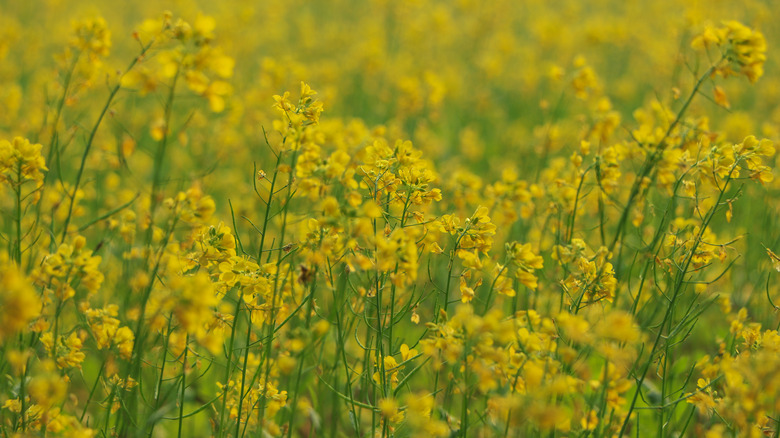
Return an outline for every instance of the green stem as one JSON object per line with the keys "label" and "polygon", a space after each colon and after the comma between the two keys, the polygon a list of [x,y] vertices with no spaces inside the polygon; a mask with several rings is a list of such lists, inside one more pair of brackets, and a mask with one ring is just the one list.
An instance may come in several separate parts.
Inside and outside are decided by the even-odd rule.
{"label": "green stem", "polygon": [[[288,425],[287,437],[291,438],[293,427],[295,423],[295,415],[297,411],[297,402],[300,391],[300,385],[303,369],[306,347],[298,355],[298,366],[294,388],[290,419]],[[311,320],[311,316],[313,309],[314,296],[316,281],[317,270],[315,269],[309,288],[309,295],[304,325],[307,333],[310,332]]]}
{"label": "green stem", "polygon": [[252,327],[252,323],[251,318],[252,310],[247,304],[247,321],[246,344],[244,351],[244,363],[242,369],[242,375],[239,396],[239,401],[237,418],[236,429],[236,437],[240,437],[241,424],[241,420],[245,387],[249,353],[250,347],[250,342]]}
{"label": "green stem", "polygon": [[654,361],[653,357],[657,350],[668,322],[671,331],[671,316],[683,286],[688,269],[705,232],[714,216],[717,209],[723,200],[724,195],[731,180],[731,176],[739,164],[739,160],[736,160],[725,179],[725,183],[720,191],[718,198],[706,216],[703,220],[698,233],[693,240],[693,244],[675,278],[673,293],[661,323],[658,327],[658,331],[646,362],[640,374],[637,386],[624,421],[619,435],[622,436],[625,432],[629,422],[632,413],[635,408],[636,402],[644,380],[651,365]]}
{"label": "green stem", "polygon": [[159,192],[162,178],[162,171],[168,140],[168,136],[170,129],[170,124],[176,87],[181,70],[179,67],[177,69],[170,87],[164,110],[164,125],[163,135],[159,142],[155,155],[153,167],[153,173],[152,188],[150,196],[150,208],[149,212],[150,218],[150,222],[146,235],[146,246],[149,246],[152,240],[154,225],[154,215],[160,200]]}
{"label": "green stem", "polygon": [[16,225],[16,242],[12,249],[13,258],[18,268],[21,269],[21,263],[22,229],[22,209],[21,186],[23,181],[22,178],[22,165],[20,160],[17,164],[17,180],[14,185],[14,189],[16,196],[15,202],[16,204],[16,215],[15,219]]}
{"label": "green stem", "polygon": [[30,363],[31,358],[28,358],[26,361],[22,378],[20,383],[20,387],[19,394],[20,392],[21,413],[21,431],[24,432],[26,431],[26,412],[27,408],[26,403],[26,385]]}
{"label": "green stem", "polygon": [[[160,268],[165,250],[179,220],[179,216],[174,216],[171,225],[162,242],[156,258],[156,261],[151,273],[149,283],[145,288],[135,329],[135,337],[131,354],[124,381],[133,375],[140,377],[141,358],[146,334],[143,332],[146,308],[148,302]],[[130,407],[125,409],[124,414],[117,419],[125,421],[120,430],[120,435],[126,433],[127,421],[131,420],[130,415],[135,414],[135,393],[131,393],[133,396]],[[115,393],[111,395],[109,405],[112,403]]]}
{"label": "green stem", "polygon": [[179,400],[178,436],[178,438],[182,437],[183,424],[184,412],[184,399],[186,387],[186,379],[187,357],[189,348],[188,344],[189,340],[189,334],[186,336],[184,353],[182,367],[182,375],[181,390]]}
{"label": "green stem", "polygon": [[[264,416],[266,403],[266,396],[268,385],[268,379],[270,378],[271,352],[272,342],[274,337],[276,324],[276,301],[278,297],[278,293],[280,273],[280,269],[284,256],[284,252],[281,248],[277,254],[276,269],[276,275],[274,275],[273,290],[269,319],[271,323],[267,325],[267,334],[265,338],[265,366],[263,380],[263,389],[258,415],[261,425],[264,420]],[[284,200],[285,204],[282,208],[281,229],[280,228],[279,240],[281,247],[284,248],[284,241],[286,232],[289,203],[292,197],[292,187],[298,155],[298,148],[293,150],[287,184],[287,193]],[[268,209],[266,212],[266,220],[264,225],[263,238],[265,235],[265,227],[268,222]],[[270,208],[270,193],[269,195],[269,210]]]}
{"label": "green stem", "polygon": [[690,94],[677,114],[675,119],[670,125],[664,135],[655,146],[655,149],[645,162],[640,173],[632,185],[627,203],[621,214],[616,232],[614,237],[608,248],[611,253],[620,239],[627,224],[631,208],[639,193],[642,187],[644,179],[649,175],[661,157],[664,150],[666,140],[681,121],[683,116],[692,102],[698,91],[703,84],[712,74],[721,60],[711,67],[699,78]]}
{"label": "green stem", "polygon": [[[154,403],[152,407],[152,416],[159,407],[160,395],[162,392],[162,386],[164,381],[164,377],[166,362],[166,358],[169,346],[170,336],[172,332],[172,325],[173,317],[171,316],[168,321],[168,325],[165,336],[164,347],[161,353],[162,358],[158,380],[154,396]],[[156,420],[149,425],[149,437],[152,438],[156,424]]]}
{"label": "green stem", "polygon": [[[341,277],[344,280],[339,282],[339,287],[332,290],[336,321],[338,344],[337,343],[338,356],[344,364],[348,399],[350,408],[351,420],[350,424],[354,427],[356,436],[360,437],[359,419],[353,394],[352,387],[351,371],[349,365],[346,354],[346,340],[344,334],[345,329],[341,310],[348,305],[346,296],[342,299],[345,291],[347,278],[348,273],[344,272]],[[338,298],[336,291],[340,292]]]}
{"label": "green stem", "polygon": [[[280,153],[276,155],[277,160],[269,190],[268,198],[265,202],[266,206],[259,244],[257,259],[258,264],[262,264],[262,258],[265,247],[265,239],[267,234],[270,215],[271,206],[279,173],[279,165],[281,164],[282,154]],[[240,428],[246,379],[246,372],[248,357],[248,351],[250,347],[250,337],[253,323],[251,317],[252,310],[247,305],[247,325],[248,323],[246,343],[244,353],[244,365],[242,371],[242,375],[241,384],[239,392],[239,403],[236,428],[236,437],[240,436]],[[242,298],[239,297],[236,313],[234,319],[234,324],[236,324]],[[266,359],[270,354],[270,350],[266,349]],[[274,288],[274,296],[271,302],[275,301],[275,295],[276,291]],[[268,336],[273,336],[273,329]],[[270,337],[266,341],[270,343]],[[260,426],[262,429],[262,420]],[[272,307],[271,312],[274,312]]]}
{"label": "green stem", "polygon": [[464,373],[463,382],[464,386],[462,403],[461,422],[460,433],[463,438],[467,437],[469,435],[467,434],[469,423],[468,409],[469,393],[469,372],[468,355],[469,347],[464,350]]}
{"label": "green stem", "polygon": [[[55,153],[59,154],[59,150],[57,128],[61,117],[62,111],[72,79],[74,70],[82,52],[78,51],[74,57],[71,64],[66,72],[62,93],[59,99],[50,131],[49,148],[46,164],[51,163]],[[61,174],[58,173],[57,177],[62,178]]]}
{"label": "green stem", "polygon": [[117,83],[111,90],[108,98],[98,118],[91,131],[85,147],[84,153],[82,155],[74,186],[72,191],[72,195],[69,195],[70,201],[62,233],[61,242],[64,242],[68,232],[68,227],[71,221],[77,193],[80,185],[87,157],[93,144],[95,136],[114,98],[121,87],[121,77],[125,76],[138,62],[140,58],[141,60],[154,42],[153,39],[149,44],[143,46],[140,55],[134,58],[119,79]]}
{"label": "green stem", "polygon": [[236,306],[234,313],[233,323],[231,329],[231,334],[228,346],[226,366],[224,380],[224,387],[222,405],[220,411],[220,417],[219,426],[220,436],[223,436],[227,429],[224,425],[225,417],[225,413],[227,402],[227,398],[229,389],[230,377],[233,367],[232,360],[236,328],[242,300],[241,292],[239,290],[239,296],[237,297]]}

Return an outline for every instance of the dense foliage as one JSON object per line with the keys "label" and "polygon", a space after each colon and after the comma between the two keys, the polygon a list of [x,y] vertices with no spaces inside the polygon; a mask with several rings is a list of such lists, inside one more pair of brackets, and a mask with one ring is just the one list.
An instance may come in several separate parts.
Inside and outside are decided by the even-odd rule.
{"label": "dense foliage", "polygon": [[49,0],[41,2],[0,2],[0,432],[1,437],[216,436],[482,437],[505,436],[780,436],[780,231],[776,147],[780,134],[779,9],[759,0],[690,2],[404,0],[249,2],[170,1],[161,5]]}

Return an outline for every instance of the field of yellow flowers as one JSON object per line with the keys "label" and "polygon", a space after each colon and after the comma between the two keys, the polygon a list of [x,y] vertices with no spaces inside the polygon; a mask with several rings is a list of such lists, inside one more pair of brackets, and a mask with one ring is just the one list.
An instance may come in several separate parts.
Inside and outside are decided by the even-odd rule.
{"label": "field of yellow flowers", "polygon": [[0,437],[631,437],[780,437],[780,403],[780,161],[775,144],[780,138],[780,9],[770,1],[467,0],[197,1],[125,2],[53,0],[4,1],[0,10]]}

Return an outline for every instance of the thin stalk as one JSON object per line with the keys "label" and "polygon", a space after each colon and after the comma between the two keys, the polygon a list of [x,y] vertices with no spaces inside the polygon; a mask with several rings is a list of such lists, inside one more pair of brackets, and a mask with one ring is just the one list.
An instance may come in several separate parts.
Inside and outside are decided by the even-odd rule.
{"label": "thin stalk", "polygon": [[150,208],[149,212],[151,222],[146,234],[146,247],[150,244],[153,236],[154,220],[154,215],[160,199],[158,194],[159,188],[162,182],[162,171],[168,140],[168,136],[170,129],[170,124],[176,87],[181,70],[178,67],[170,87],[164,110],[164,125],[163,135],[159,143],[155,155],[153,167],[153,173],[152,188],[150,196]]}
{"label": "thin stalk", "polygon": [[[270,322],[267,327],[268,332],[265,341],[265,367],[263,379],[263,392],[261,396],[261,401],[258,414],[259,418],[262,422],[264,418],[265,408],[265,401],[270,373],[270,361],[272,341],[275,331],[276,319],[276,302],[279,285],[280,269],[284,254],[284,250],[279,250],[277,254],[276,269],[276,273],[273,283],[273,292],[272,296]],[[287,193],[285,199],[285,204],[282,211],[281,226],[279,237],[279,241],[283,248],[286,231],[289,202],[292,197],[292,187],[298,155],[298,149],[294,149],[291,157],[290,172],[288,175],[287,188]],[[265,220],[263,238],[265,235],[265,231],[267,220]],[[266,217],[269,214],[267,210]]]}
{"label": "thin stalk", "polygon": [[[271,205],[275,192],[275,188],[281,162],[281,154],[278,154],[275,169],[272,177],[267,200],[265,202],[266,205],[257,258],[257,263],[261,264],[268,227],[270,217]],[[247,305],[247,330],[246,343],[244,353],[244,365],[242,371],[241,385],[239,393],[239,404],[236,425],[236,436],[239,437],[246,377],[246,370],[247,366],[251,332],[253,324],[251,317],[252,310]],[[229,374],[231,365],[230,356],[232,353],[232,348],[236,324],[237,324],[243,296],[239,295],[234,316],[234,321],[231,338],[231,346],[228,358],[228,369],[226,372],[226,385],[229,383]],[[226,387],[221,416],[224,417],[224,412],[228,388]]]}
{"label": "thin stalk", "polygon": [[26,403],[26,383],[28,379],[28,374],[30,362],[31,358],[28,358],[25,365],[23,375],[20,384],[19,394],[21,406],[21,412],[20,410],[21,420],[21,431],[25,432],[27,427],[26,420],[26,412],[27,408]]}
{"label": "thin stalk", "polygon": [[[164,379],[164,375],[166,363],[166,358],[168,350],[173,318],[169,317],[164,343],[164,347],[161,353],[162,359],[159,375],[159,377],[155,391],[154,398],[154,403],[152,407],[152,414],[158,409],[159,405],[160,396]],[[154,421],[149,427],[149,437],[152,438],[156,424]]]}
{"label": "thin stalk", "polygon": [[714,216],[717,209],[721,204],[726,191],[731,180],[731,176],[739,163],[737,160],[730,170],[725,180],[725,184],[720,191],[718,198],[702,222],[699,232],[695,237],[691,248],[676,276],[674,285],[673,294],[666,309],[664,317],[660,324],[652,347],[649,353],[648,359],[641,371],[636,390],[631,402],[619,435],[622,436],[625,432],[632,413],[635,408],[636,402],[643,383],[650,366],[653,362],[653,358],[659,345],[668,322],[671,331],[671,316],[674,308],[683,286],[688,269],[704,234]]}
{"label": "thin stalk", "polygon": [[100,114],[91,131],[83,153],[73,189],[68,209],[68,213],[65,220],[62,233],[61,243],[63,243],[67,235],[69,225],[71,220],[76,198],[76,195],[80,185],[83,174],[86,161],[94,141],[95,136],[114,98],[121,87],[121,78],[128,73],[145,55],[154,43],[154,39],[146,45],[142,47],[140,55],[133,58],[129,65],[120,77],[116,84],[111,90],[108,98],[102,109]]}
{"label": "thin stalk", "polygon": [[222,437],[227,430],[227,429],[224,425],[228,391],[229,391],[230,376],[233,366],[232,361],[234,344],[237,322],[237,318],[239,314],[242,300],[240,291],[237,298],[230,338],[228,345],[226,366],[224,380],[224,388],[220,412],[219,431]]}
{"label": "thin stalk", "polygon": [[16,217],[14,218],[16,223],[16,242],[12,249],[13,259],[17,267],[21,270],[21,258],[22,236],[21,226],[22,216],[22,209],[21,186],[23,181],[22,178],[22,164],[20,160],[17,164],[17,179],[15,184],[13,185],[16,196],[15,202],[16,206]]}
{"label": "thin stalk", "polygon": [[[140,311],[134,332],[136,336],[133,343],[133,347],[131,355],[131,359],[124,377],[125,383],[131,375],[137,375],[141,365],[141,353],[145,335],[143,331],[146,307],[154,285],[158,275],[165,249],[179,220],[179,216],[174,216],[171,225],[162,242],[156,258],[156,261],[151,273],[149,283],[145,288],[143,297],[141,303]],[[129,416],[134,407],[132,405],[129,409],[125,409],[125,415],[119,417],[116,421],[125,420],[130,420]],[[125,421],[122,425],[121,434],[125,434],[128,425]],[[114,391],[109,398],[109,407],[113,402],[116,392]],[[107,416],[110,417],[110,410]]]}
{"label": "thin stalk", "polygon": [[681,122],[682,118],[703,84],[712,74],[721,60],[711,67],[699,78],[690,94],[677,114],[675,119],[670,125],[662,138],[658,142],[655,147],[655,151],[648,158],[645,162],[640,173],[635,180],[631,188],[628,200],[621,214],[616,232],[614,237],[608,248],[611,253],[620,239],[628,222],[628,218],[631,208],[641,189],[643,181],[651,172],[661,157],[666,140],[677,126]]}
{"label": "thin stalk", "polygon": [[[338,356],[344,364],[346,379],[347,393],[352,420],[351,423],[355,430],[356,436],[361,436],[359,426],[359,420],[353,395],[352,386],[352,382],[350,374],[350,369],[345,350],[346,340],[344,336],[344,331],[341,310],[348,303],[345,297],[341,303],[340,297],[344,294],[346,283],[347,272],[344,272],[341,277],[345,280],[339,282],[339,287],[332,290],[335,310],[337,333],[338,342],[337,347],[339,351]],[[335,294],[340,291],[339,297]]]}
{"label": "thin stalk", "polygon": [[85,403],[81,414],[78,421],[82,422],[87,412],[90,403],[95,393],[99,383],[100,383],[100,379],[105,368],[106,361],[105,359],[102,363],[97,375],[95,381],[90,391],[88,398]]}
{"label": "thin stalk", "polygon": [[252,310],[247,304],[247,327],[246,340],[247,344],[244,349],[244,363],[242,369],[242,375],[239,396],[239,401],[237,418],[236,423],[236,437],[241,436],[240,432],[243,403],[247,369],[248,367],[248,359],[250,347],[250,340],[252,328],[251,314]]}
{"label": "thin stalk", "polygon": [[178,438],[182,437],[183,424],[184,412],[184,399],[186,387],[186,379],[187,357],[189,348],[188,344],[189,340],[189,334],[186,336],[184,353],[182,367],[182,375],[181,390],[179,400],[178,436]]}
{"label": "thin stalk", "polygon": [[468,384],[469,386],[469,372],[468,355],[469,347],[464,350],[464,373],[463,380],[464,388],[462,402],[461,422],[460,433],[462,437],[468,437],[469,418],[468,413],[469,391]]}
{"label": "thin stalk", "polygon": [[[78,51],[74,57],[71,64],[66,72],[62,93],[58,101],[54,117],[50,131],[49,148],[46,163],[51,163],[53,159],[53,156],[56,152],[59,156],[57,128],[61,117],[63,107],[66,100],[68,91],[69,91],[76,65],[80,57],[82,52]],[[58,172],[58,177],[61,178],[61,173]]]}
{"label": "thin stalk", "polygon": [[[655,145],[654,151],[645,161],[639,174],[635,179],[630,191],[627,202],[621,214],[614,237],[607,249],[609,253],[612,253],[618,242],[622,240],[630,211],[642,188],[644,179],[649,176],[662,156],[662,153],[665,149],[665,142],[672,132],[682,120],[682,118],[703,84],[712,74],[716,68],[725,58],[721,58],[721,60],[711,66],[697,81],[694,87],[673,121],[667,129],[664,135]],[[582,293],[576,298],[573,308],[575,314],[581,310],[581,302],[593,282],[584,288]],[[600,278],[607,263],[603,263],[594,278],[594,282]]]}
{"label": "thin stalk", "polygon": [[[288,426],[287,437],[291,438],[293,427],[295,423],[295,415],[297,411],[297,402],[300,391],[300,383],[304,366],[303,367],[306,348],[304,348],[298,355],[298,367],[294,387],[293,398],[291,406],[291,413]],[[311,316],[313,309],[314,295],[316,283],[316,276],[317,272],[315,267],[314,277],[311,281],[309,289],[309,297],[307,305],[307,311],[304,325],[307,333],[308,333],[311,325]]]}

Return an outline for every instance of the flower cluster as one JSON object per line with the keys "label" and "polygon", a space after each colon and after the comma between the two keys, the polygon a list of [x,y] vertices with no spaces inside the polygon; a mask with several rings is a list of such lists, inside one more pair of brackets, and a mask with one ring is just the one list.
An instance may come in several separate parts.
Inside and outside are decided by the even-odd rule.
{"label": "flower cluster", "polygon": [[712,46],[720,48],[723,52],[724,57],[729,63],[715,69],[715,73],[725,77],[738,74],[746,76],[753,84],[764,74],[763,66],[766,59],[766,42],[762,33],[752,29],[737,21],[732,21],[723,22],[722,27],[709,26],[699,35],[692,40],[692,47],[699,49],[706,49]]}
{"label": "flower cluster", "polygon": [[18,267],[13,264],[6,258],[0,257],[0,309],[3,323],[0,327],[0,343],[26,328],[31,321],[40,315],[41,309],[41,301],[37,292],[28,278],[20,272]]}
{"label": "flower cluster", "polygon": [[17,137],[10,142],[6,140],[0,140],[0,182],[8,185],[15,191],[21,192],[21,185],[29,181],[34,183],[35,187],[33,198],[33,202],[37,202],[40,197],[39,189],[43,186],[44,172],[49,171],[41,154],[42,144],[32,144],[27,138]]}
{"label": "flower cluster", "polygon": [[[780,426],[771,413],[780,411],[780,404],[774,395],[780,388],[780,374],[778,374],[778,354],[780,350],[780,336],[776,330],[763,330],[760,324],[754,323],[744,325],[736,319],[735,338],[741,340],[735,352],[723,352],[716,357],[704,356],[696,363],[700,374],[695,391],[688,394],[687,402],[695,405],[702,415],[709,416],[714,413],[732,427],[745,431],[748,436],[758,436],[775,433],[779,430]],[[707,433],[713,436],[724,436],[727,430],[723,424],[712,424]],[[743,308],[742,315],[743,322],[746,315]]]}

